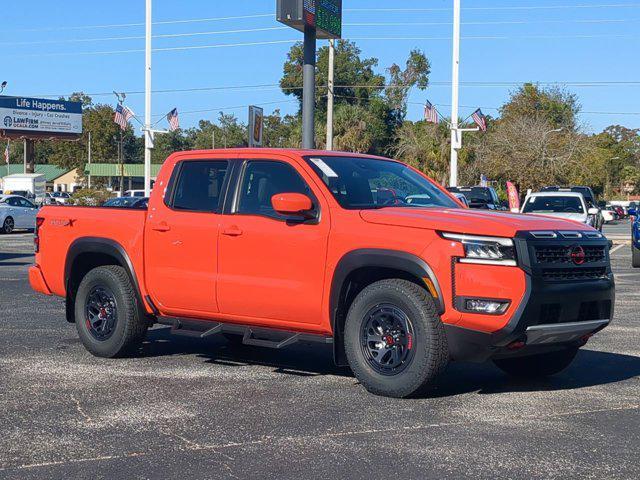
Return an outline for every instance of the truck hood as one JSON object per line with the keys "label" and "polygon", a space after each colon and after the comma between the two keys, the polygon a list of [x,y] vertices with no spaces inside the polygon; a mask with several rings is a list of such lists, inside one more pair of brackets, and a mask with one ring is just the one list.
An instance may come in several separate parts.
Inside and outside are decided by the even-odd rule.
{"label": "truck hood", "polygon": [[580,225],[573,221],[544,216],[517,214],[468,209],[444,209],[398,208],[390,207],[377,210],[362,210],[360,214],[362,219],[368,223],[408,227],[477,235],[512,237],[517,231],[546,230],[562,230],[591,229],[584,224]]}
{"label": "truck hood", "polygon": [[573,213],[556,212],[552,213],[538,213],[534,215],[556,218],[570,220],[581,223],[586,223],[588,216],[587,214]]}

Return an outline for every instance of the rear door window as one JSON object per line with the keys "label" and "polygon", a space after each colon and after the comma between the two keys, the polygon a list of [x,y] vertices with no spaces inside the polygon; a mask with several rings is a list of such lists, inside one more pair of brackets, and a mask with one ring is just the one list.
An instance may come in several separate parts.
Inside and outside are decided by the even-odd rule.
{"label": "rear door window", "polygon": [[184,161],[180,167],[179,176],[173,190],[173,195],[171,207],[176,210],[220,213],[225,181],[229,167],[229,162],[225,160],[217,161]]}

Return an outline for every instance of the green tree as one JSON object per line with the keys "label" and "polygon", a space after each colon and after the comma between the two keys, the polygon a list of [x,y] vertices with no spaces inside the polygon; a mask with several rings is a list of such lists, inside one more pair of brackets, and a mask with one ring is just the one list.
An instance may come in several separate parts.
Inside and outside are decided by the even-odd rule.
{"label": "green tree", "polygon": [[541,88],[538,84],[527,83],[512,94],[509,100],[500,110],[502,120],[520,117],[539,117],[546,121],[552,129],[562,127],[569,130],[575,131],[578,125],[577,116],[580,110],[580,106],[576,95],[557,87],[547,88]]}
{"label": "green tree", "polygon": [[[334,91],[336,104],[356,104],[368,101],[375,96],[379,96],[385,83],[385,76],[374,73],[374,69],[378,64],[378,60],[374,58],[361,58],[361,50],[352,42],[345,40],[338,40],[335,45]],[[290,49],[283,70],[283,76],[280,82],[280,86],[285,94],[295,96],[302,106],[303,87],[303,43],[297,43]],[[326,101],[328,78],[328,69],[329,47],[325,46],[320,48],[317,54],[316,75],[316,106],[320,112],[326,113]]]}

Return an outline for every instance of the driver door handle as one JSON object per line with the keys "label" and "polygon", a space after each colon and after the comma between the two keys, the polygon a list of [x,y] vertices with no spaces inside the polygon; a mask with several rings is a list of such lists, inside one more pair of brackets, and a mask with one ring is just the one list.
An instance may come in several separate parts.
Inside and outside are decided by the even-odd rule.
{"label": "driver door handle", "polygon": [[242,235],[243,232],[238,226],[234,225],[224,229],[222,232],[223,235],[230,236],[238,236]]}
{"label": "driver door handle", "polygon": [[165,222],[161,222],[151,227],[153,229],[152,230],[160,232],[167,232],[171,230],[171,227]]}

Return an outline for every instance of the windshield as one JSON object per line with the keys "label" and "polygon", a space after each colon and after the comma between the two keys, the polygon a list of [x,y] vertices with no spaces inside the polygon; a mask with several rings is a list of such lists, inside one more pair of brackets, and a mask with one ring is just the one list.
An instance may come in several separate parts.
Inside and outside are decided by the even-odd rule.
{"label": "windshield", "polygon": [[372,209],[388,207],[433,207],[462,208],[434,184],[405,165],[394,161],[352,157],[323,156],[321,157],[305,157],[309,164],[325,184],[342,207],[348,209]]}
{"label": "windshield", "polygon": [[469,203],[494,203],[489,188],[481,187],[473,187],[468,189],[458,189],[452,188],[451,191],[464,195]]}
{"label": "windshield", "polygon": [[523,209],[523,213],[576,213],[585,214],[584,209],[580,198],[572,196],[571,197],[557,196],[535,196],[529,198]]}

